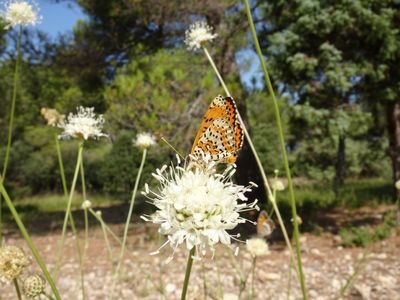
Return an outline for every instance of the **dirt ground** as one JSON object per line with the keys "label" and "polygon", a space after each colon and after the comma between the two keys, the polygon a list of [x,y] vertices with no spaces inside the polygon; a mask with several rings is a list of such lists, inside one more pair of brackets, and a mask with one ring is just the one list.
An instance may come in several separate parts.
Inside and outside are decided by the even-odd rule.
{"label": "dirt ground", "polygon": [[[326,228],[319,236],[304,232],[301,238],[303,263],[309,299],[337,299],[341,288],[357,268],[365,252],[367,257],[361,265],[359,274],[354,277],[351,286],[343,299],[371,299],[400,300],[400,237],[393,231],[390,238],[378,242],[367,248],[342,248],[339,235]],[[172,261],[168,265],[163,264],[172,251],[170,247],[163,248],[160,254],[151,256],[150,252],[157,250],[163,241],[157,237],[155,228],[148,224],[135,223],[129,232],[128,248],[114,299],[179,299],[186,265],[187,253],[183,247],[177,250]],[[237,272],[233,266],[231,256],[226,248],[217,248],[214,259],[208,258],[194,262],[187,299],[195,300],[214,299],[234,300],[238,298],[240,282]],[[301,299],[301,293],[293,271],[289,272],[289,253],[280,239],[271,241],[269,254],[257,259],[254,286],[254,299]],[[118,243],[108,235],[112,250],[112,264],[101,227],[92,225],[89,234],[89,245],[86,251],[85,262],[85,288],[88,299],[106,299],[110,291],[112,279],[112,270],[119,252]],[[63,299],[82,299],[78,262],[73,238],[69,233],[60,276],[56,282]],[[53,269],[59,230],[55,229],[47,233],[34,234],[33,239],[48,265],[49,269]],[[237,259],[245,276],[249,273],[252,259],[246,251],[244,244],[240,244]],[[28,252],[27,248],[15,229],[8,231],[6,243],[21,246]],[[12,285],[0,287],[0,300],[16,299]],[[243,291],[241,299],[249,299],[252,281],[250,275]],[[122,225],[111,225],[118,236],[122,236]],[[324,216],[327,221],[331,217],[339,221],[345,217],[333,214]],[[80,239],[83,245],[84,234],[82,230]],[[29,271],[38,270],[34,264]],[[360,216],[364,213],[360,211],[355,215]]]}

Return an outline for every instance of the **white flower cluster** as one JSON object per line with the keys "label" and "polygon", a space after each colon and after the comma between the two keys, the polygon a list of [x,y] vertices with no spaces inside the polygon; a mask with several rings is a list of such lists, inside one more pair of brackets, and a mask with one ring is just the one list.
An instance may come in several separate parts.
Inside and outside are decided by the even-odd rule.
{"label": "white flower cluster", "polygon": [[144,193],[158,209],[153,215],[144,217],[145,221],[150,221],[160,225],[159,234],[168,235],[168,240],[162,247],[169,244],[174,248],[174,253],[179,244],[185,243],[188,250],[196,247],[197,256],[206,254],[208,249],[214,250],[214,246],[218,243],[229,245],[236,236],[230,235],[227,231],[235,228],[239,224],[247,221],[239,213],[257,208],[256,201],[249,203],[243,202],[248,199],[244,194],[251,190],[252,185],[246,187],[234,184],[230,179],[235,172],[234,166],[228,167],[223,174],[212,173],[216,166],[210,164],[208,169],[192,168],[181,165],[178,157],[178,166],[171,165],[170,167],[164,166],[152,174],[161,184],[158,192],[151,191],[146,183]]}
{"label": "white flower cluster", "polygon": [[210,41],[216,38],[218,34],[213,34],[212,32],[213,28],[209,26],[206,22],[202,21],[198,22],[196,22],[190,25],[189,29],[185,31],[185,39],[184,41],[186,45],[187,45],[189,50],[196,50],[200,48],[205,42]]}
{"label": "white flower cluster", "polygon": [[246,240],[246,247],[248,252],[254,257],[262,256],[268,254],[269,250],[269,248],[267,243],[263,238],[257,237],[255,237],[248,240]]}
{"label": "white flower cluster", "polygon": [[5,11],[1,12],[7,24],[6,29],[14,27],[18,25],[35,25],[41,22],[42,17],[39,14],[39,8],[36,2],[32,0],[30,2],[21,0],[14,0],[5,2]]}
{"label": "white flower cluster", "polygon": [[152,146],[156,145],[156,141],[154,136],[152,134],[148,133],[139,133],[137,136],[136,140],[134,140],[135,145],[140,148],[145,149],[146,149]]}
{"label": "white flower cluster", "polygon": [[59,125],[60,128],[64,129],[64,132],[58,137],[63,138],[75,138],[87,140],[87,139],[92,138],[96,139],[102,137],[108,136],[102,132],[104,121],[105,123],[103,116],[101,115],[96,116],[94,112],[94,108],[77,107],[77,114],[69,114],[65,123]]}

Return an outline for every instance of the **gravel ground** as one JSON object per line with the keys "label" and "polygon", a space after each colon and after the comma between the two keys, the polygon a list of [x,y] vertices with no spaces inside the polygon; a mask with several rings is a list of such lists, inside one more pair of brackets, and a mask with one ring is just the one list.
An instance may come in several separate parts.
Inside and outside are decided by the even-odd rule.
{"label": "gravel ground", "polygon": [[[167,266],[163,263],[171,252],[169,247],[162,249],[160,255],[150,256],[149,253],[157,249],[159,244],[154,233],[155,229],[141,225],[131,231],[128,242],[128,252],[125,258],[120,279],[114,299],[179,299],[186,265],[187,255],[183,248],[177,250],[172,261]],[[365,250],[361,248],[341,248],[338,236],[327,233],[317,236],[306,233],[301,237],[304,271],[310,299],[336,299],[341,288],[354,271]],[[369,248],[367,257],[347,294],[343,299],[379,299],[396,300],[400,299],[400,237],[393,232],[392,236],[386,240],[378,242]],[[240,280],[226,248],[218,248],[214,259],[209,258],[194,262],[187,299],[201,300],[206,299],[218,299],[231,300],[238,299]],[[254,287],[254,299],[301,299],[301,293],[293,271],[289,273],[289,254],[281,242],[273,242],[270,246],[270,254],[257,259]],[[90,230],[90,242],[86,251],[85,268],[85,279],[87,299],[106,299],[111,287],[113,265],[110,261],[108,252],[101,229],[97,227]],[[80,284],[78,262],[72,238],[69,234],[60,276],[56,282],[63,299],[82,299]],[[32,237],[51,270],[59,232]],[[244,274],[248,274],[251,267],[251,256],[246,252],[245,245],[241,245],[237,259]],[[16,299],[12,285],[0,286],[0,300]],[[7,244],[20,245],[26,250],[23,240],[14,234],[6,240]],[[252,279],[249,275],[248,283],[242,294],[241,299],[249,299]],[[113,252],[113,260],[118,256],[118,246],[109,237]],[[114,225],[112,229],[121,234],[121,226]],[[290,294],[288,295],[289,277],[291,283]],[[29,271],[33,271],[38,268],[33,265]]]}

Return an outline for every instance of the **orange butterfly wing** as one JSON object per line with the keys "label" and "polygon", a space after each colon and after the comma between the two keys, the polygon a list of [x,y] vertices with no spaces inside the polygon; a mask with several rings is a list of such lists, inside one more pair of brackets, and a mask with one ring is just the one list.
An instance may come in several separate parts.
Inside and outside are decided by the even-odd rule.
{"label": "orange butterfly wing", "polygon": [[210,154],[212,160],[219,162],[230,163],[235,163],[237,156],[237,152],[241,147],[243,143],[243,131],[239,121],[236,105],[232,97],[223,98],[222,96],[217,96],[210,105],[203,118],[193,144],[191,154],[198,157],[205,154]]}
{"label": "orange butterfly wing", "polygon": [[262,210],[259,215],[258,217],[257,224],[257,235],[261,237],[266,237],[270,235],[272,235],[271,234],[275,228],[275,224],[271,219],[268,214],[265,210]]}

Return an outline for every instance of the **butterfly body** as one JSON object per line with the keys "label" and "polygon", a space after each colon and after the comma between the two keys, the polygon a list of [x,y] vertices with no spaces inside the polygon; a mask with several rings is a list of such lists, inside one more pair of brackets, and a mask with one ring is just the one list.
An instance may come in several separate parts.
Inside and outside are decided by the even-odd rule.
{"label": "butterfly body", "polygon": [[210,155],[212,161],[226,163],[235,163],[237,156],[237,152],[241,147],[243,143],[243,130],[238,118],[238,114],[235,102],[232,97],[227,97],[217,96],[210,105],[203,118],[193,144],[191,152],[192,156],[198,157]]}
{"label": "butterfly body", "polygon": [[275,228],[275,224],[271,219],[268,214],[265,210],[262,210],[259,215],[258,217],[257,224],[257,235],[260,237],[266,237],[272,234],[272,233]]}

